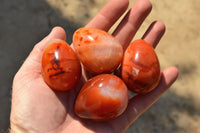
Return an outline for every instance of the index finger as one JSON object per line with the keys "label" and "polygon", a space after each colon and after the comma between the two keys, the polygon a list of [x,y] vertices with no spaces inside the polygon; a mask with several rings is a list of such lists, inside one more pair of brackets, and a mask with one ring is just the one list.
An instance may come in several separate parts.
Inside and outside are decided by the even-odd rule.
{"label": "index finger", "polygon": [[120,17],[126,10],[127,9],[129,4],[129,0],[110,0],[103,8],[85,27],[88,27],[95,28],[103,30],[108,31],[112,26]]}

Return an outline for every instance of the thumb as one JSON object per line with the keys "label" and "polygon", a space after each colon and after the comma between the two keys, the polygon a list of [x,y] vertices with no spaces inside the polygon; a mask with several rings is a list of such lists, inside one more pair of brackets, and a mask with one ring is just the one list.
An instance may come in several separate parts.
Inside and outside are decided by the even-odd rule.
{"label": "thumb", "polygon": [[54,27],[56,28],[53,28],[49,35],[48,34],[45,38],[35,45],[33,49],[21,67],[15,76],[15,78],[18,77],[22,77],[24,75],[32,75],[29,73],[31,73],[37,76],[37,75],[41,73],[41,64],[42,56],[43,52],[49,41],[55,39],[66,40],[66,34],[63,28],[59,27]]}
{"label": "thumb", "polygon": [[54,27],[50,33],[45,38],[35,45],[33,49],[27,59],[31,58],[32,59],[37,60],[35,61],[39,60],[39,62],[42,57],[43,52],[47,45],[49,41],[54,39],[58,39],[66,41],[66,34],[63,28],[59,27]]}

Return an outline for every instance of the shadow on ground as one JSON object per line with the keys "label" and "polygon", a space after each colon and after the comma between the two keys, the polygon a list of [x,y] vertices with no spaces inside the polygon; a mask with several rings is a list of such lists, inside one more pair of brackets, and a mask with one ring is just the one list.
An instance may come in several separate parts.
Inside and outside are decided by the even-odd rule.
{"label": "shadow on ground", "polygon": [[[191,131],[192,127],[188,128],[189,126],[185,124],[192,124],[187,118],[195,119],[196,117],[200,117],[200,111],[199,113],[200,108],[195,103],[195,99],[191,98],[186,98],[178,96],[169,90],[165,95],[161,97],[158,101],[138,118],[129,128],[126,132],[127,133],[178,133],[188,133]],[[180,121],[185,121],[185,123],[183,124],[182,125]],[[197,132],[193,128],[194,133],[198,133]]]}
{"label": "shadow on ground", "polygon": [[[61,13],[57,10],[51,7],[43,0],[37,0],[37,2],[34,0],[19,0],[15,1],[1,0],[0,9],[0,59],[1,63],[0,68],[1,72],[0,79],[0,84],[1,88],[0,93],[0,103],[1,107],[0,120],[0,132],[6,132],[9,127],[10,103],[10,95],[12,87],[12,81],[15,74],[26,58],[33,47],[38,42],[49,33],[51,29],[55,26],[60,26],[64,28],[67,32],[68,43],[71,43],[72,33],[79,27],[84,25],[81,23],[74,22],[62,17]],[[157,102],[147,111],[133,123],[125,133],[135,133],[133,132],[142,133],[185,133],[188,131],[178,123],[178,119],[180,119],[180,114],[185,113],[192,117],[196,116],[200,116],[200,113],[198,112],[199,108],[195,103],[191,97],[187,99],[179,96],[170,91],[169,91]],[[182,71],[187,73],[188,68],[184,68]]]}
{"label": "shadow on ground", "polygon": [[0,120],[0,132],[2,133],[6,131],[9,127],[10,104],[10,100],[12,85],[12,81],[15,74],[26,58],[36,43],[46,36],[54,26],[62,26],[67,32],[68,43],[71,43],[72,33],[81,25],[76,25],[72,22],[66,19],[62,18],[59,11],[51,8],[44,0],[37,0],[37,2],[34,0],[19,0],[15,1],[1,0],[0,5],[0,59],[1,63],[0,68],[1,72],[0,79],[0,84],[1,88],[0,93],[0,103],[1,107]]}

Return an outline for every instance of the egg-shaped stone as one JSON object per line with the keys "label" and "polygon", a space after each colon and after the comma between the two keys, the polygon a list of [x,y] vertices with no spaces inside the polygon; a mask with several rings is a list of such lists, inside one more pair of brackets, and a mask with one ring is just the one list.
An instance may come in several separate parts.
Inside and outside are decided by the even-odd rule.
{"label": "egg-shaped stone", "polygon": [[113,36],[102,30],[91,28],[80,28],[74,33],[73,38],[73,45],[78,57],[86,69],[90,72],[95,75],[105,73],[110,73],[112,72],[118,67],[121,62],[123,55],[123,49],[120,43]]}
{"label": "egg-shaped stone", "polygon": [[65,91],[73,88],[79,80],[81,75],[81,67],[80,62],[77,57],[75,53],[71,47],[64,41],[60,40],[54,40],[50,42],[49,42],[48,46],[45,49],[42,58],[42,75],[44,80],[48,86],[54,90]]}
{"label": "egg-shaped stone", "polygon": [[74,109],[75,113],[81,118],[86,119],[90,119],[98,121],[105,121],[116,118],[124,112],[127,106],[129,97],[128,90],[125,84],[121,79],[116,76],[109,74],[103,74],[96,76],[87,81],[80,91],[77,97],[75,102]]}
{"label": "egg-shaped stone", "polygon": [[147,93],[153,90],[158,84],[160,80],[160,66],[158,58],[152,46],[143,40],[136,40],[129,45],[124,54],[123,61],[122,60],[121,74],[122,78],[130,90],[136,93],[143,94]]}

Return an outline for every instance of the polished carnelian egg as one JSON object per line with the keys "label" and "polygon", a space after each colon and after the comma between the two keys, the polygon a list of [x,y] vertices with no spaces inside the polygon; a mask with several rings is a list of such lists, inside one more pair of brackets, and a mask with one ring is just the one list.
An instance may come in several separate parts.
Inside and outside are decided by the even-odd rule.
{"label": "polished carnelian egg", "polygon": [[55,90],[63,91],[68,90],[74,87],[79,80],[81,75],[81,66],[79,61],[75,53],[71,47],[64,41],[60,40],[53,40],[55,41],[51,41],[44,51],[42,58],[42,75],[44,80],[49,87]]}
{"label": "polished carnelian egg", "polygon": [[87,81],[80,91],[75,102],[75,106],[74,107],[75,113],[80,117],[86,119],[90,119],[98,121],[104,121],[112,119],[117,117],[122,114],[125,110],[127,106],[129,97],[128,90],[125,84],[121,79],[116,76],[109,74],[103,74],[96,76]]}
{"label": "polished carnelian egg", "polygon": [[160,80],[160,68],[159,61],[155,52],[152,46],[143,40],[137,40],[133,42],[132,42],[127,49],[124,54],[124,56],[122,64],[122,72],[121,74],[122,78],[130,90],[136,93],[143,94],[147,93],[153,90],[158,84]]}
{"label": "polished carnelian egg", "polygon": [[102,30],[90,28],[80,28],[74,33],[73,38],[73,45],[76,52],[80,60],[86,69],[87,70],[93,74],[110,73],[114,71],[119,65],[121,62],[123,55],[123,49],[121,45],[113,36]]}

